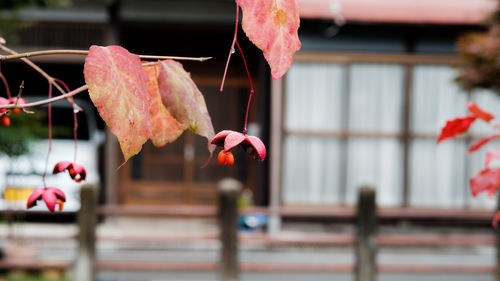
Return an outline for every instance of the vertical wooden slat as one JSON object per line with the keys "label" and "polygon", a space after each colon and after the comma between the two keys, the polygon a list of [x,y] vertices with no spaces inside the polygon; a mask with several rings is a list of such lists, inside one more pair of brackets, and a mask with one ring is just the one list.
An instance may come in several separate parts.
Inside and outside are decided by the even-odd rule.
{"label": "vertical wooden slat", "polygon": [[[104,147],[105,153],[104,162],[105,168],[104,166],[106,193],[106,201],[110,204],[115,204],[123,202],[125,200],[126,194],[124,189],[118,190],[118,178],[116,174],[116,169],[120,164],[120,156],[118,148],[118,142],[108,127],[106,127],[105,134],[106,134]],[[120,45],[119,26],[120,20],[119,16],[120,14],[121,0],[113,0],[108,2],[107,10],[109,22],[105,39],[107,45]]]}
{"label": "vertical wooden slat", "polygon": [[193,192],[194,174],[194,167],[195,163],[194,159],[195,153],[194,148],[195,150],[194,139],[194,134],[188,131],[184,138],[184,183],[186,184],[184,203],[192,204],[194,200]]}
{"label": "vertical wooden slat", "polygon": [[120,43],[120,16],[121,4],[121,0],[113,0],[109,1],[107,7],[108,19],[108,29],[106,41],[107,41],[107,45],[116,45]]}
{"label": "vertical wooden slat", "polygon": [[358,198],[357,236],[356,249],[356,255],[355,278],[356,281],[374,281],[376,278],[376,256],[377,248],[376,225],[376,207],[375,198],[376,196],[374,188],[364,186],[359,189]]}
{"label": "vertical wooden slat", "polygon": [[269,234],[275,234],[280,231],[281,225],[281,219],[279,215],[279,211],[281,200],[282,155],[282,143],[283,129],[282,125],[283,113],[283,100],[284,92],[283,88],[284,78],[277,80],[273,80],[271,86],[271,122],[270,139],[271,143],[270,150],[270,156],[268,161],[270,161],[270,168],[269,205],[270,211],[268,229]]}
{"label": "vertical wooden slat", "polygon": [[402,186],[403,186],[402,199],[402,205],[405,207],[409,206],[410,198],[409,176],[410,162],[410,151],[411,131],[410,127],[411,123],[411,108],[412,90],[413,64],[405,64],[405,84],[403,100],[403,109],[402,116],[403,120],[402,129],[403,130],[401,139],[403,147],[403,168],[402,166],[403,171]]}
{"label": "vertical wooden slat", "polygon": [[[347,199],[347,183],[348,161],[348,140],[349,140],[348,136],[343,136],[341,139],[341,148],[340,157],[342,165],[340,165],[340,185],[339,198],[342,198],[340,204],[342,205],[346,205]],[[341,117],[341,129],[344,131],[349,131],[349,115],[350,93],[350,75],[351,63],[344,63],[344,79],[342,101],[341,99],[343,111]]]}
{"label": "vertical wooden slat", "polygon": [[238,228],[238,211],[237,200],[239,191],[242,187],[241,183],[234,179],[227,178],[220,181],[218,185],[219,196],[218,207],[219,205],[218,213],[220,232],[220,238],[221,246],[219,270],[221,281],[228,281],[239,280],[238,247],[238,238],[237,234]]}
{"label": "vertical wooden slat", "polygon": [[82,186],[80,191],[81,207],[78,213],[78,224],[79,228],[78,243],[78,254],[75,265],[75,281],[94,281],[96,277],[96,271],[95,264],[96,260],[95,241],[96,239],[95,230],[97,222],[97,215],[96,211],[97,203],[97,189],[95,186],[86,184]]}

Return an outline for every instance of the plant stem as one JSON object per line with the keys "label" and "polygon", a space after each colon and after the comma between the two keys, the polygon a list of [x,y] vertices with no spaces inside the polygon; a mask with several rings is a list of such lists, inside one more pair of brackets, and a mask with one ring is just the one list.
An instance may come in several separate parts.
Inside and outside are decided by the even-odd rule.
{"label": "plant stem", "polygon": [[[0,55],[0,61],[4,61],[18,59],[27,58],[36,56],[53,55],[88,55],[89,51],[87,50],[47,50],[30,52],[22,53],[15,53],[10,52],[3,48],[1,48],[13,55],[8,55],[6,56]],[[179,60],[198,61],[202,62],[210,59],[213,57],[193,57],[171,56],[167,56],[145,55],[139,55],[140,59],[153,60],[167,60],[165,59]]]}
{"label": "plant stem", "polygon": [[[76,108],[76,105],[73,97],[71,97],[67,99],[70,100],[72,104],[72,110],[74,125],[73,131],[74,135],[74,152],[73,163],[76,163],[77,153],[77,130],[78,128],[77,115],[76,115],[78,111]],[[68,94],[70,92],[70,88],[68,87],[66,83],[65,84],[62,80],[55,78],[54,78],[56,82],[62,85],[66,90]]]}
{"label": "plant stem", "polygon": [[242,50],[237,40],[236,39],[236,44],[240,53],[242,57],[247,74],[249,81],[250,89],[250,93],[247,105],[246,113],[245,117],[245,121],[244,125],[243,134],[246,134],[247,132],[247,123],[248,119],[249,111],[250,106],[252,97],[254,93],[254,90],[252,81],[247,64]]}
{"label": "plant stem", "polygon": [[20,87],[19,85],[19,90],[16,98],[14,104],[16,107],[18,104],[18,102],[21,97],[22,92],[24,88],[24,80],[22,80]]}
{"label": "plant stem", "polygon": [[236,13],[235,26],[233,39],[227,60],[223,76],[220,89],[220,92],[224,91],[223,90],[224,85],[226,76],[227,74],[228,67],[230,60],[231,56],[234,52],[234,46],[236,42],[237,36],[238,27],[239,9],[238,5],[236,3]]}
{"label": "plant stem", "polygon": [[[24,57],[20,57],[21,60],[30,66],[48,80],[48,82],[54,86],[62,95],[66,92],[56,83],[55,83],[54,79],[39,67],[35,64],[26,58]],[[15,56],[21,54],[19,54],[15,51],[3,45],[0,45],[0,49],[1,49]],[[81,110],[80,106],[78,108]]]}
{"label": "plant stem", "polygon": [[[46,177],[49,159],[50,154],[52,149],[52,118],[51,113],[52,105],[50,102],[48,105],[48,150],[46,159],[44,172],[42,178],[43,186],[46,187]],[[49,82],[49,89],[48,98],[51,99],[52,97],[52,86],[53,84]]]}
{"label": "plant stem", "polygon": [[7,81],[5,77],[1,71],[1,68],[0,70],[0,78],[2,81],[6,90],[7,97],[10,99],[11,97],[10,89]]}
{"label": "plant stem", "polygon": [[246,113],[245,117],[245,121],[244,125],[243,134],[246,135],[247,131],[247,123],[248,119],[249,111],[250,106],[252,97],[254,93],[253,88],[250,92],[250,93],[247,105]]}
{"label": "plant stem", "polygon": [[71,97],[88,89],[87,85],[84,85],[68,93],[51,98],[31,103],[24,104],[20,105],[20,104],[16,106],[16,105],[12,104],[6,105],[0,105],[0,109],[12,109],[17,107],[18,108],[25,108],[34,107],[46,104],[49,104],[56,101],[65,99]]}
{"label": "plant stem", "polygon": [[253,93],[254,90],[251,77],[249,72],[249,68],[248,68],[246,60],[242,50],[237,40],[236,43],[236,44],[240,53],[242,57],[242,58],[245,68],[249,82],[250,88]]}

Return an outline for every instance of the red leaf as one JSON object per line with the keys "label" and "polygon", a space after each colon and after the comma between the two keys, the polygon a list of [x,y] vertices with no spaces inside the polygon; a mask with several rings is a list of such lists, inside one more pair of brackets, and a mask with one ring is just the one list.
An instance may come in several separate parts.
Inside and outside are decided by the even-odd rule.
{"label": "red leaf", "polygon": [[27,200],[27,207],[28,209],[33,207],[36,206],[36,201],[40,199],[41,195],[44,193],[45,189],[41,188],[37,188],[33,190],[33,191],[30,195]]}
{"label": "red leaf", "polygon": [[442,128],[441,133],[438,139],[438,143],[449,138],[451,138],[455,137],[455,136],[466,132],[474,121],[476,120],[476,116],[468,116],[464,117],[456,118],[452,120],[448,120],[444,127]]}
{"label": "red leaf", "polygon": [[176,120],[162,103],[158,83],[159,70],[161,66],[160,63],[143,67],[149,78],[148,91],[152,99],[152,103],[150,109],[150,113],[152,124],[152,132],[151,139],[154,145],[158,147],[162,147],[168,143],[175,141],[182,133],[186,128],[186,126]]}
{"label": "red leaf", "polygon": [[500,134],[495,134],[481,139],[469,147],[467,154],[469,154],[477,150],[487,143],[493,139],[498,138],[500,138]]}
{"label": "red leaf", "polygon": [[85,61],[84,69],[85,81],[88,86],[91,99],[99,113],[111,130],[118,138],[125,162],[132,156],[140,152],[142,145],[151,137],[152,126],[149,114],[151,103],[151,98],[147,90],[148,77],[143,70],[141,62],[138,56],[130,53],[120,46],[112,46],[106,47],[92,46]]}
{"label": "red leaf", "polygon": [[484,164],[485,167],[489,167],[490,163],[494,160],[496,159],[500,159],[500,150],[499,150],[495,152],[487,151],[486,154],[486,158]]}
{"label": "red leaf", "polygon": [[473,102],[467,102],[467,106],[470,113],[471,113],[478,118],[479,118],[487,122],[495,118],[494,115],[490,114],[490,113],[483,110],[475,103]]}
{"label": "red leaf", "polygon": [[487,168],[482,170],[476,175],[470,179],[470,186],[473,197],[484,191],[487,191],[489,195],[493,195],[500,187],[500,169],[491,169]]}
{"label": "red leaf", "polygon": [[[210,141],[215,135],[210,116],[207,109],[203,96],[191,78],[189,73],[184,70],[182,64],[172,60],[160,61],[158,81],[159,90],[162,102],[165,107],[172,115],[181,124],[195,133],[205,137]],[[214,150],[216,145],[208,144],[208,149],[211,154]]]}
{"label": "red leaf", "polygon": [[266,0],[262,1],[250,0],[236,0],[236,2],[241,8],[243,12],[242,27],[247,36],[258,48],[262,50],[265,58],[270,66],[273,79],[278,79],[284,75],[293,62],[293,54],[300,49],[301,45],[298,36],[298,30],[300,23],[298,7],[295,0]]}

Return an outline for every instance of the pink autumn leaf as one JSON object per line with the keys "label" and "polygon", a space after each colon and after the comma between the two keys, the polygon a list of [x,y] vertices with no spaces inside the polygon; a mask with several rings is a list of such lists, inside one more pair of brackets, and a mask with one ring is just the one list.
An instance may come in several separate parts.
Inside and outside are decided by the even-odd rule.
{"label": "pink autumn leaf", "polygon": [[106,47],[92,46],[85,61],[84,70],[85,80],[88,87],[90,97],[99,113],[111,130],[117,137],[126,162],[131,157],[139,152],[143,144],[151,137],[152,125],[149,113],[151,102],[151,97],[147,90],[149,78],[143,70],[141,62],[138,56],[130,53],[120,46],[112,46]]}
{"label": "pink autumn leaf", "polygon": [[500,138],[500,134],[495,134],[481,139],[472,145],[471,145],[467,151],[467,154],[469,154],[476,151],[493,139]]}
{"label": "pink autumn leaf", "polygon": [[27,209],[31,208],[35,206],[38,200],[43,200],[50,211],[54,212],[56,204],[60,205],[59,206],[59,210],[62,210],[63,203],[66,201],[65,194],[59,189],[55,187],[43,187],[41,188],[37,188],[32,192],[27,201]]}
{"label": "pink autumn leaf", "polygon": [[225,151],[229,151],[241,143],[248,137],[243,134],[238,132],[232,131],[234,132],[230,132],[226,137],[224,143],[224,149]]}
{"label": "pink autumn leaf", "polygon": [[301,45],[298,36],[298,30],[300,23],[298,7],[295,0],[236,0],[236,2],[241,8],[243,12],[242,27],[247,36],[258,48],[262,50],[265,58],[270,66],[273,79],[278,79],[284,75],[293,62],[293,54],[300,49]]}
{"label": "pink autumn leaf", "polygon": [[498,190],[500,186],[500,169],[494,169],[486,168],[482,170],[477,174],[470,179],[470,185],[471,191],[473,196],[477,196],[480,193],[486,191],[491,196]]}
{"label": "pink autumn leaf", "polygon": [[472,102],[467,102],[467,105],[469,112],[478,118],[479,118],[487,122],[495,118],[492,114],[480,108],[476,103]]}
{"label": "pink autumn leaf", "polygon": [[[210,116],[207,109],[203,96],[191,78],[190,74],[184,70],[183,66],[178,62],[172,60],[160,61],[158,80],[158,85],[162,103],[171,115],[181,124],[195,133],[204,137],[209,141],[215,135]],[[208,149],[210,154],[214,151],[215,146],[208,143]]]}
{"label": "pink autumn leaf", "polygon": [[[5,98],[1,97],[0,98],[0,105],[6,105],[10,104],[9,100]],[[6,111],[6,109],[0,109],[0,114],[5,113]]]}
{"label": "pink autumn leaf", "polygon": [[56,174],[64,171],[67,170],[71,178],[76,182],[80,182],[86,179],[86,171],[84,167],[75,163],[67,161],[62,161],[60,162],[59,162],[55,165],[53,170],[53,174]]}
{"label": "pink autumn leaf", "polygon": [[485,167],[488,168],[493,160],[498,159],[500,159],[500,150],[494,152],[488,151],[486,153],[486,158],[484,164]]}
{"label": "pink autumn leaf", "polygon": [[[27,102],[24,98],[16,97],[11,97],[9,100],[8,98],[9,104],[22,105],[27,104]],[[13,108],[13,113],[16,114],[20,113],[21,109],[17,108],[15,108],[14,110]],[[23,111],[26,111],[26,108],[22,108]]]}
{"label": "pink autumn leaf", "polygon": [[175,119],[163,104],[161,98],[158,82],[158,78],[161,65],[159,64],[143,66],[144,71],[149,76],[148,91],[152,99],[152,103],[150,109],[150,115],[152,123],[152,133],[150,138],[155,146],[160,147],[176,140],[186,128],[186,126]]}
{"label": "pink autumn leaf", "polygon": [[218,146],[223,146],[224,150],[228,152],[237,146],[241,146],[249,155],[253,159],[261,161],[265,160],[266,154],[266,150],[265,146],[261,140],[255,136],[251,136],[241,133],[229,130],[223,130],[216,135],[212,140],[211,143]]}
{"label": "pink autumn leaf", "polygon": [[449,138],[452,138],[458,135],[466,132],[474,121],[476,120],[476,116],[465,116],[467,117],[463,117],[452,119],[453,120],[448,120],[445,125],[442,129],[439,137],[438,138],[438,143]]}
{"label": "pink autumn leaf", "polygon": [[27,102],[24,98],[12,97],[9,99],[8,100],[10,104],[17,104],[22,105],[27,103]]}

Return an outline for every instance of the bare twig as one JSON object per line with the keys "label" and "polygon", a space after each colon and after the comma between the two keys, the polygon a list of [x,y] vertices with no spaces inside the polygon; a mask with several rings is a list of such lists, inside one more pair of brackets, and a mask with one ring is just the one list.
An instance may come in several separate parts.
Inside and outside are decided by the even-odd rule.
{"label": "bare twig", "polygon": [[[53,55],[88,55],[89,51],[87,50],[50,50],[38,51],[22,53],[13,53],[3,48],[1,48],[12,55],[0,55],[0,61],[4,61],[18,59],[27,58],[36,56]],[[145,55],[139,55],[140,59],[151,60],[165,60],[167,59],[180,60],[197,61],[202,62],[210,59],[213,57],[193,57],[171,56],[167,56]]]}
{"label": "bare twig", "polygon": [[[26,63],[38,72],[44,77],[56,88],[62,93],[62,95],[39,101],[20,105],[16,104],[0,105],[0,109],[27,108],[48,104],[53,102],[71,97],[88,89],[87,85],[84,85],[70,92],[65,92],[55,80],[54,78],[49,75],[39,67],[28,59],[30,57],[48,55],[88,55],[88,50],[50,50],[30,52],[22,53],[18,53],[1,44],[0,45],[0,49],[12,55],[0,55],[0,61],[5,61],[9,60],[20,59]],[[202,62],[210,59],[213,57],[192,57],[170,56],[140,55],[138,56],[142,59],[151,60],[163,60],[167,59],[197,61]],[[75,104],[78,110],[84,110],[81,108]],[[143,65],[148,65],[152,63],[143,63]]]}
{"label": "bare twig", "polygon": [[[30,66],[48,80],[48,82],[54,86],[61,94],[65,94],[66,92],[61,88],[59,84],[57,84],[53,78],[43,70],[35,64],[28,59],[24,57],[19,58],[24,62]],[[0,45],[0,49],[13,55],[20,55],[15,51],[3,45]],[[82,110],[82,108],[77,105],[78,110]]]}
{"label": "bare twig", "polygon": [[84,91],[88,89],[87,85],[84,85],[70,92],[52,98],[39,101],[31,103],[23,104],[17,104],[19,105],[12,104],[4,105],[0,105],[0,109],[4,109],[23,108],[29,108],[51,103],[60,100],[66,99]]}

